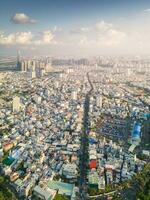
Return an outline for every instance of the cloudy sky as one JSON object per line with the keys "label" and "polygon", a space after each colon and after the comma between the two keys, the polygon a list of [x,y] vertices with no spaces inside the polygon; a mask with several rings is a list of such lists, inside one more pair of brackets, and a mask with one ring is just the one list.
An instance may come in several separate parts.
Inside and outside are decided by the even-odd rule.
{"label": "cloudy sky", "polygon": [[0,2],[0,55],[15,55],[16,49],[20,49],[23,55],[41,55],[64,56],[78,56],[101,55],[105,54],[109,55],[140,54],[149,54],[150,50],[150,0],[5,0]]}

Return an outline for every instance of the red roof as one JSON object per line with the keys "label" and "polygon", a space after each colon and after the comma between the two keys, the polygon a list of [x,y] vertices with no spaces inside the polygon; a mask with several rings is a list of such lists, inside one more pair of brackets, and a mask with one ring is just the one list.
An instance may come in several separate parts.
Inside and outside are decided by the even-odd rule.
{"label": "red roof", "polygon": [[97,167],[97,163],[96,160],[91,160],[89,164],[89,167],[90,169],[95,168]]}

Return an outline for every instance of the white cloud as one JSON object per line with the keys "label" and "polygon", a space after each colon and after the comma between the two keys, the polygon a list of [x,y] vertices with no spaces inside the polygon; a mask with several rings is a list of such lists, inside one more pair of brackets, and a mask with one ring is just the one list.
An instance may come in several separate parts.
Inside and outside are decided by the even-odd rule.
{"label": "white cloud", "polygon": [[86,36],[82,38],[79,42],[79,45],[87,47],[114,47],[120,44],[121,41],[119,40],[123,38],[117,38],[117,39],[107,35],[108,36],[100,36],[100,37],[95,39],[87,38]]}
{"label": "white cloud", "polygon": [[17,33],[16,36],[16,43],[21,44],[30,44],[33,37],[32,33],[30,32],[20,32],[22,33]]}
{"label": "white cloud", "polygon": [[36,20],[30,18],[30,17],[23,13],[16,13],[11,19],[12,22],[16,24],[32,24],[36,23]]}
{"label": "white cloud", "polygon": [[121,31],[116,29],[113,24],[105,22],[106,21],[100,21],[98,22],[92,26],[90,34],[84,34],[84,35],[79,42],[79,44],[83,46],[85,45],[90,47],[91,46],[96,46],[94,47],[103,46],[113,46],[111,47],[118,45],[123,42],[126,38],[126,33],[125,33]]}
{"label": "white cloud", "polygon": [[92,29],[91,27],[79,27],[81,28],[74,29],[70,31],[71,33],[76,34],[82,34],[90,32]]}
{"label": "white cloud", "polygon": [[91,41],[90,43],[85,35],[84,37],[81,37],[83,38],[79,41],[79,45],[87,45],[91,43]]}
{"label": "white cloud", "polygon": [[113,45],[117,45],[124,41],[124,40],[127,36],[126,33],[113,29],[112,29],[108,30],[105,40],[106,39],[107,40],[108,38],[108,43],[106,44]]}
{"label": "white cloud", "polygon": [[45,31],[43,32],[42,41],[45,43],[49,43],[53,40],[54,36],[51,31]]}
{"label": "white cloud", "polygon": [[104,21],[100,21],[96,23],[88,27],[88,26],[81,27],[73,31],[80,34],[69,34],[70,32],[66,35],[63,33],[57,35],[56,31],[57,32],[62,30],[56,26],[52,29],[50,30],[46,30],[37,34],[36,33],[34,34],[29,31],[27,32],[20,32],[7,34],[3,33],[0,33],[0,44],[3,45],[31,45],[35,46],[42,45],[51,45],[49,44],[57,45],[61,44],[62,45],[74,45],[79,46],[77,45],[83,46],[85,45],[90,47],[90,45],[98,47],[101,46],[107,46],[111,47],[121,44],[127,38],[126,33],[123,32],[115,28],[113,24]]}
{"label": "white cloud", "polygon": [[[127,35],[122,31],[121,31],[117,28],[111,23],[102,20],[88,27],[81,27],[77,29],[72,30],[71,33],[76,33],[79,35],[77,36],[76,36],[75,40],[78,40],[78,44],[82,46],[91,47],[93,46],[98,47],[102,46],[111,47],[118,45],[123,42],[126,39]],[[72,39],[74,39],[73,36]],[[73,40],[72,41],[73,43]]]}
{"label": "white cloud", "polygon": [[54,42],[54,33],[53,35],[52,31],[48,30],[44,31],[40,34],[40,35],[39,39],[34,41],[34,44],[38,45],[42,45],[43,43],[43,45],[48,44],[50,44]]}
{"label": "white cloud", "polygon": [[150,12],[150,7],[149,9],[145,9],[144,12],[147,13],[145,12]]}
{"label": "white cloud", "polygon": [[[106,52],[106,53],[110,52],[114,53],[115,52],[119,53],[122,52],[134,52],[145,51],[149,52],[150,48],[150,44],[146,41],[149,41],[150,28],[147,26],[143,28],[134,24],[131,26],[124,27],[122,23],[117,25],[112,23],[107,22],[102,20],[92,24],[88,26],[79,27],[71,31],[70,30],[66,31],[61,31],[62,29],[56,26],[50,29],[39,32],[33,32],[35,33],[29,31],[25,32],[21,32],[11,33],[7,34],[3,32],[0,32],[0,45],[1,45],[13,48],[13,46],[26,49],[29,49],[29,53],[31,49],[41,50],[46,52],[50,49],[58,54],[60,53],[69,54],[70,52],[79,54],[84,52],[94,54],[98,52]],[[71,34],[75,32],[77,34]]]}
{"label": "white cloud", "polygon": [[61,32],[62,30],[62,28],[57,26],[54,26],[52,30],[54,32]]}
{"label": "white cloud", "polygon": [[82,27],[71,30],[71,33],[84,34],[84,33],[95,32],[95,31],[98,32],[102,33],[107,31],[113,27],[113,24],[111,23],[106,22],[102,20],[93,25],[92,26]]}
{"label": "white cloud", "polygon": [[113,26],[113,24],[109,23],[106,22],[102,20],[102,21],[97,22],[94,26],[95,30],[99,32],[105,32],[112,28]]}
{"label": "white cloud", "polygon": [[0,44],[4,45],[8,45],[21,44],[30,44],[32,40],[33,36],[33,35],[30,31],[28,32],[22,32],[12,33],[7,35],[6,36],[4,32],[1,32],[0,35]]}
{"label": "white cloud", "polygon": [[8,34],[3,33],[5,32],[0,32],[0,44],[3,45],[31,45],[29,44],[36,45],[43,45],[52,44],[56,44],[56,41],[54,41],[54,34],[49,30],[45,30],[47,31],[43,31],[39,36],[37,36],[33,34],[29,31],[27,32],[19,32]]}

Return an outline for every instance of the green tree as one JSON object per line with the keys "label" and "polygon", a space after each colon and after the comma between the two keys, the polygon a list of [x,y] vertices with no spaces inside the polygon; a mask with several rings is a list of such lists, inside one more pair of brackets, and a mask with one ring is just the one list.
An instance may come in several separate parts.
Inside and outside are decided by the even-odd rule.
{"label": "green tree", "polygon": [[2,176],[0,176],[0,185],[4,184],[4,177]]}
{"label": "green tree", "polygon": [[56,200],[68,200],[68,198],[67,197],[62,195],[56,194],[55,198],[53,199]]}
{"label": "green tree", "polygon": [[0,191],[0,200],[5,200],[3,193]]}

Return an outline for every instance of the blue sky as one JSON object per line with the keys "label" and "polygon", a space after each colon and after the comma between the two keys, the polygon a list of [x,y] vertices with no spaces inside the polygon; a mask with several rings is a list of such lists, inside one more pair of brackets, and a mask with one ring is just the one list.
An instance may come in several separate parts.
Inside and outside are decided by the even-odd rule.
{"label": "blue sky", "polygon": [[[14,50],[20,48],[26,54],[31,51],[33,54],[40,53],[41,45],[44,53],[47,54],[62,54],[62,50],[67,56],[70,51],[73,55],[78,52],[84,55],[96,54],[100,49],[103,54],[107,52],[110,53],[116,51],[116,53],[127,53],[128,44],[133,40],[135,33],[138,41],[140,37],[141,46],[147,41],[141,41],[143,34],[138,26],[142,27],[143,33],[150,21],[150,0],[72,0],[5,0],[0,2],[0,46],[1,54],[13,54]],[[27,21],[16,21],[20,17]],[[134,44],[132,48],[136,48],[138,47]],[[146,46],[147,51],[149,51],[149,46]],[[72,34],[73,31],[77,33],[79,34]],[[111,41],[105,44],[106,40]],[[126,38],[128,34],[131,38]],[[142,50],[140,46],[139,54]],[[23,37],[23,41],[22,43],[21,37]],[[132,31],[129,33],[129,28]],[[32,23],[33,20],[36,23]],[[99,28],[97,25],[99,22]],[[137,43],[134,40],[133,43]]]}
{"label": "blue sky", "polygon": [[150,2],[143,0],[125,0],[127,1],[121,0],[52,0],[24,0],[6,0],[0,2],[0,20],[1,26],[7,28],[9,23],[10,28],[14,29],[19,27],[13,27],[10,21],[10,17],[14,15],[14,13],[25,13],[29,15],[38,20],[38,26],[45,27],[43,26],[55,25],[57,24],[63,26],[71,26],[73,22],[74,25],[82,23],[89,23],[100,18],[110,19],[114,19],[120,17],[127,17],[143,9],[145,9],[150,6]]}

